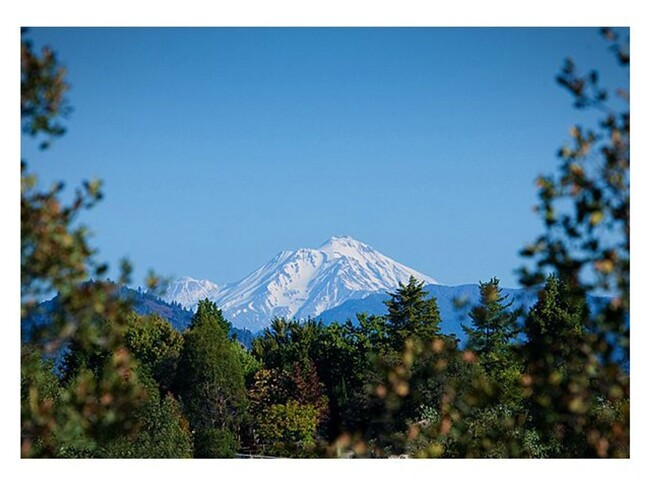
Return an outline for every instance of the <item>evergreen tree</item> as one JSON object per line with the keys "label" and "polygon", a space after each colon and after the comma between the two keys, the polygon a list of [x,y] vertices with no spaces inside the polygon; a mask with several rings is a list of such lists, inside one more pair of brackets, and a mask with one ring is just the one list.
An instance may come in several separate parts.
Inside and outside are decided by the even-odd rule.
{"label": "evergreen tree", "polygon": [[[343,324],[334,323],[322,328],[315,347],[313,357],[319,376],[324,383],[329,401],[329,410],[327,431],[329,439],[333,441],[345,431],[352,432],[364,431],[372,416],[369,410],[369,402],[371,398],[367,393],[365,387],[373,374],[370,356],[373,350],[371,337],[375,338],[378,324],[374,317],[369,318],[364,314],[358,317],[359,326],[355,326],[350,319]],[[385,325],[382,317],[378,317],[380,324]]]}
{"label": "evergreen tree", "polygon": [[589,384],[590,370],[595,366],[590,360],[585,325],[588,312],[584,301],[577,302],[569,287],[552,274],[547,279],[544,289],[539,293],[538,301],[529,312],[525,325],[526,341],[522,349],[525,366],[524,386],[530,413],[530,427],[538,433],[548,455],[553,456],[583,457],[590,454],[584,430],[589,403],[594,398]]}
{"label": "evergreen tree", "polygon": [[277,368],[282,369],[296,362],[306,364],[310,362],[310,356],[316,344],[317,339],[322,332],[322,324],[309,318],[305,321],[291,320],[280,317],[275,317],[272,321],[270,327],[254,340],[252,344],[252,352],[255,357],[264,363],[265,368]]}
{"label": "evergreen tree", "polygon": [[588,311],[585,300],[575,301],[576,294],[569,289],[568,285],[562,282],[554,275],[550,275],[546,281],[544,289],[540,291],[537,302],[530,310],[525,323],[524,331],[527,338],[523,348],[525,357],[529,366],[539,363],[547,365],[555,371],[563,371],[575,364],[586,336],[585,324],[588,316]]}
{"label": "evergreen tree", "polygon": [[[404,452],[404,433],[410,422],[417,421],[422,407],[429,406],[437,407],[441,399],[448,374],[453,368],[447,368],[456,346],[455,338],[443,336],[439,326],[441,319],[435,298],[428,298],[423,283],[411,277],[407,284],[401,284],[386,303],[388,311],[384,318],[385,330],[380,322],[372,329],[373,341],[377,347],[373,352],[371,368],[374,372],[369,383],[374,401],[367,402],[373,416],[364,434],[365,438],[374,444],[379,456]],[[384,339],[384,329],[387,335]]]}
{"label": "evergreen tree", "polygon": [[392,343],[396,350],[400,350],[406,338],[415,338],[423,340],[430,340],[441,335],[439,325],[441,318],[435,297],[427,299],[427,293],[424,289],[424,283],[416,280],[412,275],[406,285],[401,283],[397,290],[393,293],[389,293],[390,299],[385,302],[388,309],[386,317],[392,339]]}
{"label": "evergreen tree", "polygon": [[486,372],[490,373],[497,369],[504,370],[512,361],[512,354],[511,350],[512,340],[517,336],[517,320],[518,314],[509,310],[514,300],[508,300],[508,296],[502,296],[502,291],[499,285],[499,280],[495,277],[486,283],[480,282],[480,290],[481,300],[480,304],[472,309],[469,315],[472,321],[472,326],[462,326],[468,337],[467,348],[477,353],[478,357]]}
{"label": "evergreen tree", "polygon": [[[211,431],[215,429],[236,434],[245,408],[246,398],[243,369],[236,350],[237,345],[229,339],[228,334],[230,326],[214,303],[206,299],[199,302],[197,311],[185,336],[176,376],[175,390],[179,397],[192,428],[199,438],[214,439],[232,438],[226,434],[222,435],[203,435],[204,431]],[[195,452],[198,457],[204,457],[218,451],[214,446],[204,445],[195,445]]]}

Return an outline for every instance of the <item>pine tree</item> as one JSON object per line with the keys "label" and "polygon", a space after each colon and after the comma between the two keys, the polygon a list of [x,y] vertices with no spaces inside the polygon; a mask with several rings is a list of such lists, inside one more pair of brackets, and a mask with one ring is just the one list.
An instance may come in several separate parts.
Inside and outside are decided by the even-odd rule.
{"label": "pine tree", "polygon": [[589,381],[589,366],[594,367],[589,358],[587,336],[585,328],[588,312],[584,301],[577,301],[574,293],[554,275],[549,275],[544,288],[539,294],[538,301],[529,312],[524,329],[527,339],[522,349],[525,366],[524,386],[529,408],[531,429],[538,433],[548,456],[584,457],[591,454],[584,429],[588,421],[586,416],[593,394]]}
{"label": "pine tree", "polygon": [[584,300],[577,300],[577,295],[554,275],[550,275],[547,279],[544,289],[539,293],[537,302],[529,312],[524,329],[527,338],[524,348],[524,354],[529,365],[541,362],[554,370],[563,371],[572,366],[584,340],[586,332],[585,327],[588,311]]}
{"label": "pine tree", "polygon": [[472,309],[469,315],[472,321],[472,326],[462,326],[468,337],[467,348],[476,352],[486,372],[490,373],[497,369],[504,369],[511,361],[512,356],[511,351],[512,340],[517,336],[517,321],[518,313],[509,311],[514,300],[508,300],[508,296],[502,296],[502,290],[499,286],[499,280],[494,276],[489,282],[480,282],[480,290],[481,300],[480,304]]}
{"label": "pine tree", "polygon": [[416,338],[422,340],[431,340],[441,334],[439,325],[441,318],[435,297],[427,299],[428,294],[424,289],[424,284],[411,276],[407,285],[401,284],[394,293],[389,293],[390,297],[385,303],[388,309],[386,317],[393,340],[393,345],[400,350],[406,338]]}

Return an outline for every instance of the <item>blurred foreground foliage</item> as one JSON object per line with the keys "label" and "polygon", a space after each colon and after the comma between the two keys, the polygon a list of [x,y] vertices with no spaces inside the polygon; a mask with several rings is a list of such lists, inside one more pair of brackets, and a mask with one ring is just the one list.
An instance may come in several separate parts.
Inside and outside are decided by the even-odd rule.
{"label": "blurred foreground foliage", "polygon": [[[96,261],[97,251],[88,244],[88,228],[77,223],[81,212],[95,206],[103,197],[101,181],[84,181],[69,203],[63,203],[64,182],[55,182],[45,189],[25,161],[21,159],[21,315],[23,319],[34,315],[41,300],[57,295],[57,307],[49,314],[47,323],[23,332],[21,359],[21,456],[108,456],[107,445],[139,434],[142,425],[137,416],[148,408],[171,415],[178,409],[165,396],[154,409],[150,380],[127,346],[124,335],[131,315],[131,303],[118,297],[119,286],[129,283],[131,265],[126,261],[121,262],[119,283],[106,280],[109,265]],[[65,133],[62,120],[70,111],[66,96],[68,88],[64,71],[54,52],[46,47],[37,53],[24,29],[21,33],[21,120],[24,134],[38,140],[41,150],[49,149],[54,140]]]}
{"label": "blurred foreground foliage", "polygon": [[[33,313],[39,301],[56,294],[60,303],[47,325],[31,332],[28,341],[23,341],[21,357],[21,448],[23,456],[59,456],[71,451],[94,453],[104,444],[121,435],[128,435],[136,427],[129,413],[146,400],[146,391],[141,385],[134,361],[123,342],[123,326],[130,309],[129,304],[116,298],[115,284],[102,280],[108,269],[107,265],[94,261],[96,251],[89,246],[87,228],[74,224],[81,210],[92,208],[102,197],[101,184],[97,181],[86,181],[75,193],[73,201],[66,205],[62,201],[63,182],[55,182],[47,189],[40,188],[35,174],[29,171],[26,161],[21,161],[21,316],[25,318]],[[60,118],[70,110],[65,97],[68,86],[64,79],[65,72],[52,51],[46,48],[37,54],[23,31],[21,46],[21,116],[24,132],[35,138],[45,138],[40,147],[45,150],[54,139],[65,132]],[[73,336],[80,354],[89,356],[99,347],[104,353],[95,372],[81,366],[63,382],[53,373],[53,363]]]}

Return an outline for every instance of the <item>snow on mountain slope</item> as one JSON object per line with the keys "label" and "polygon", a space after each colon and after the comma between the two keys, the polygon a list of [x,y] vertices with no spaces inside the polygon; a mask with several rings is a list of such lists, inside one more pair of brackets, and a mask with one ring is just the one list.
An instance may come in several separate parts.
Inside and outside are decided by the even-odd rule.
{"label": "snow on mountain slope", "polygon": [[165,293],[161,298],[168,302],[176,302],[185,308],[194,309],[199,300],[207,298],[213,300],[220,286],[207,280],[199,280],[186,276],[175,280],[170,283]]}
{"label": "snow on mountain slope", "polygon": [[258,330],[268,326],[273,317],[300,318],[313,317],[352,298],[363,298],[372,293],[395,289],[400,282],[407,282],[411,275],[426,283],[437,283],[434,279],[388,258],[371,247],[350,237],[331,237],[319,249],[300,249],[294,252],[285,251],[278,254],[269,262],[240,281],[220,287],[212,297],[227,317],[235,326]]}

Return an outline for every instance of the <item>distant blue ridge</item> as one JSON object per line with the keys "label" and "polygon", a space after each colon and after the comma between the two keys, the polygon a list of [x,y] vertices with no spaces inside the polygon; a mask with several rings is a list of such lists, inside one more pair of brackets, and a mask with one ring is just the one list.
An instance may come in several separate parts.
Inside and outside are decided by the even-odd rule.
{"label": "distant blue ridge", "polygon": [[[133,311],[142,316],[155,314],[168,321],[177,330],[182,332],[190,325],[194,312],[184,308],[176,303],[169,303],[146,291],[140,289],[136,290],[123,286],[119,291],[119,297],[133,301]],[[33,314],[21,320],[22,341],[28,341],[37,329],[47,327],[49,323],[49,316],[57,306],[57,297],[50,300],[41,302]],[[249,349],[251,346],[254,335],[250,330],[231,327],[231,335]]]}
{"label": "distant blue ridge", "polygon": [[[471,325],[471,320],[468,315],[471,309],[480,303],[480,287],[476,284],[470,284],[451,286],[433,284],[423,287],[430,297],[435,297],[441,316],[440,326],[443,333],[456,335],[462,344],[466,343],[467,337],[461,325]],[[355,299],[349,300],[338,306],[328,310],[319,315],[315,320],[320,320],[325,324],[336,322],[342,323],[349,319],[358,324],[356,317],[357,313],[366,313],[370,315],[384,315],[388,312],[384,302],[391,297],[386,293],[376,293],[361,299]],[[510,310],[515,310],[521,307],[526,311],[537,302],[537,289],[513,289],[503,288],[501,296],[507,296],[508,300],[514,300]],[[607,298],[594,296],[588,296],[588,304],[591,310],[596,310],[606,303]]]}

